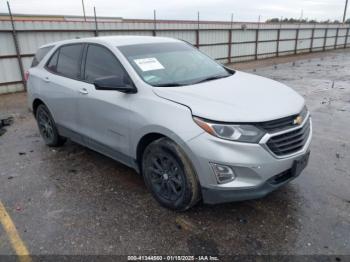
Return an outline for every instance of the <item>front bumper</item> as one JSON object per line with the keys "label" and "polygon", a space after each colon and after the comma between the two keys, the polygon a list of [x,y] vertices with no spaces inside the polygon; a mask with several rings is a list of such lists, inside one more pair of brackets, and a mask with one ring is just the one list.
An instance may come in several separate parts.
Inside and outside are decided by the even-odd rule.
{"label": "front bumper", "polygon": [[[202,196],[205,203],[213,204],[217,203],[239,201],[260,198],[273,191],[292,180],[300,174],[291,171],[295,161],[301,158],[308,153],[312,137],[312,126],[310,117],[310,132],[307,141],[302,149],[294,154],[283,157],[278,157],[273,154],[262,144],[255,144],[234,142],[220,139],[205,133],[187,142],[187,144],[191,150],[193,155],[190,157],[196,170],[202,189]],[[236,174],[236,178],[232,181],[224,184],[218,184],[215,176],[210,166],[209,162],[231,166]],[[277,184],[273,180],[277,177],[284,177]]]}
{"label": "front bumper", "polygon": [[220,203],[241,201],[261,198],[284,185],[299,176],[301,172],[295,173],[292,168],[291,168],[279,174],[272,177],[265,182],[259,186],[251,188],[238,190],[233,190],[213,189],[202,187],[202,193],[203,201],[208,204],[215,204]]}

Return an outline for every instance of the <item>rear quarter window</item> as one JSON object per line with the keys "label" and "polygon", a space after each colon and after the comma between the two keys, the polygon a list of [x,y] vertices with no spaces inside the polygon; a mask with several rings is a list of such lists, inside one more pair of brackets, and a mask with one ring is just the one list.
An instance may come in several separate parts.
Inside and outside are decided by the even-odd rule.
{"label": "rear quarter window", "polygon": [[49,46],[43,47],[39,49],[38,50],[35,55],[32,61],[31,67],[33,67],[37,66],[44,57],[54,46],[52,45],[53,46]]}

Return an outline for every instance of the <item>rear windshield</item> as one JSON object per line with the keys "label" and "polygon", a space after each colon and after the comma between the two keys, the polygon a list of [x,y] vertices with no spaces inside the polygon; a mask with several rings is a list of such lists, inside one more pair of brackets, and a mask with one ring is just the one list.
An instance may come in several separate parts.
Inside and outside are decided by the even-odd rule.
{"label": "rear windshield", "polygon": [[54,46],[52,45],[53,46],[49,46],[43,47],[39,49],[38,50],[35,55],[32,62],[31,67],[33,67],[37,66],[44,57]]}

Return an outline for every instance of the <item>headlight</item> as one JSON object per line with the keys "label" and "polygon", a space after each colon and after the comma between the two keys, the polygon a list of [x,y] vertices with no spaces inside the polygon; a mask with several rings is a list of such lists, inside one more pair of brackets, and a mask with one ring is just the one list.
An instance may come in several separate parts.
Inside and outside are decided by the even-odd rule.
{"label": "headlight", "polygon": [[265,135],[264,131],[252,125],[246,124],[228,124],[214,123],[197,117],[193,117],[194,121],[204,130],[208,133],[214,136],[224,139],[241,142],[257,143]]}

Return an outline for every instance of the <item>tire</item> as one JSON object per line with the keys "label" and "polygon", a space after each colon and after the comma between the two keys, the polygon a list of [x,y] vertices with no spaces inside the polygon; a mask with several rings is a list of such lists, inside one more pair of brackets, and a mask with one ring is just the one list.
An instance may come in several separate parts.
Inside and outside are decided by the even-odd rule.
{"label": "tire", "polygon": [[168,138],[161,138],[147,145],[142,157],[142,173],[147,187],[151,192],[155,199],[163,206],[170,209],[181,211],[187,210],[197,203],[200,199],[200,187],[194,168],[182,149],[178,145]]}
{"label": "tire", "polygon": [[46,145],[50,147],[57,147],[61,146],[66,142],[66,138],[63,137],[59,135],[56,125],[51,114],[48,109],[44,104],[40,104],[37,109],[36,112],[36,118],[39,130],[40,133]]}

